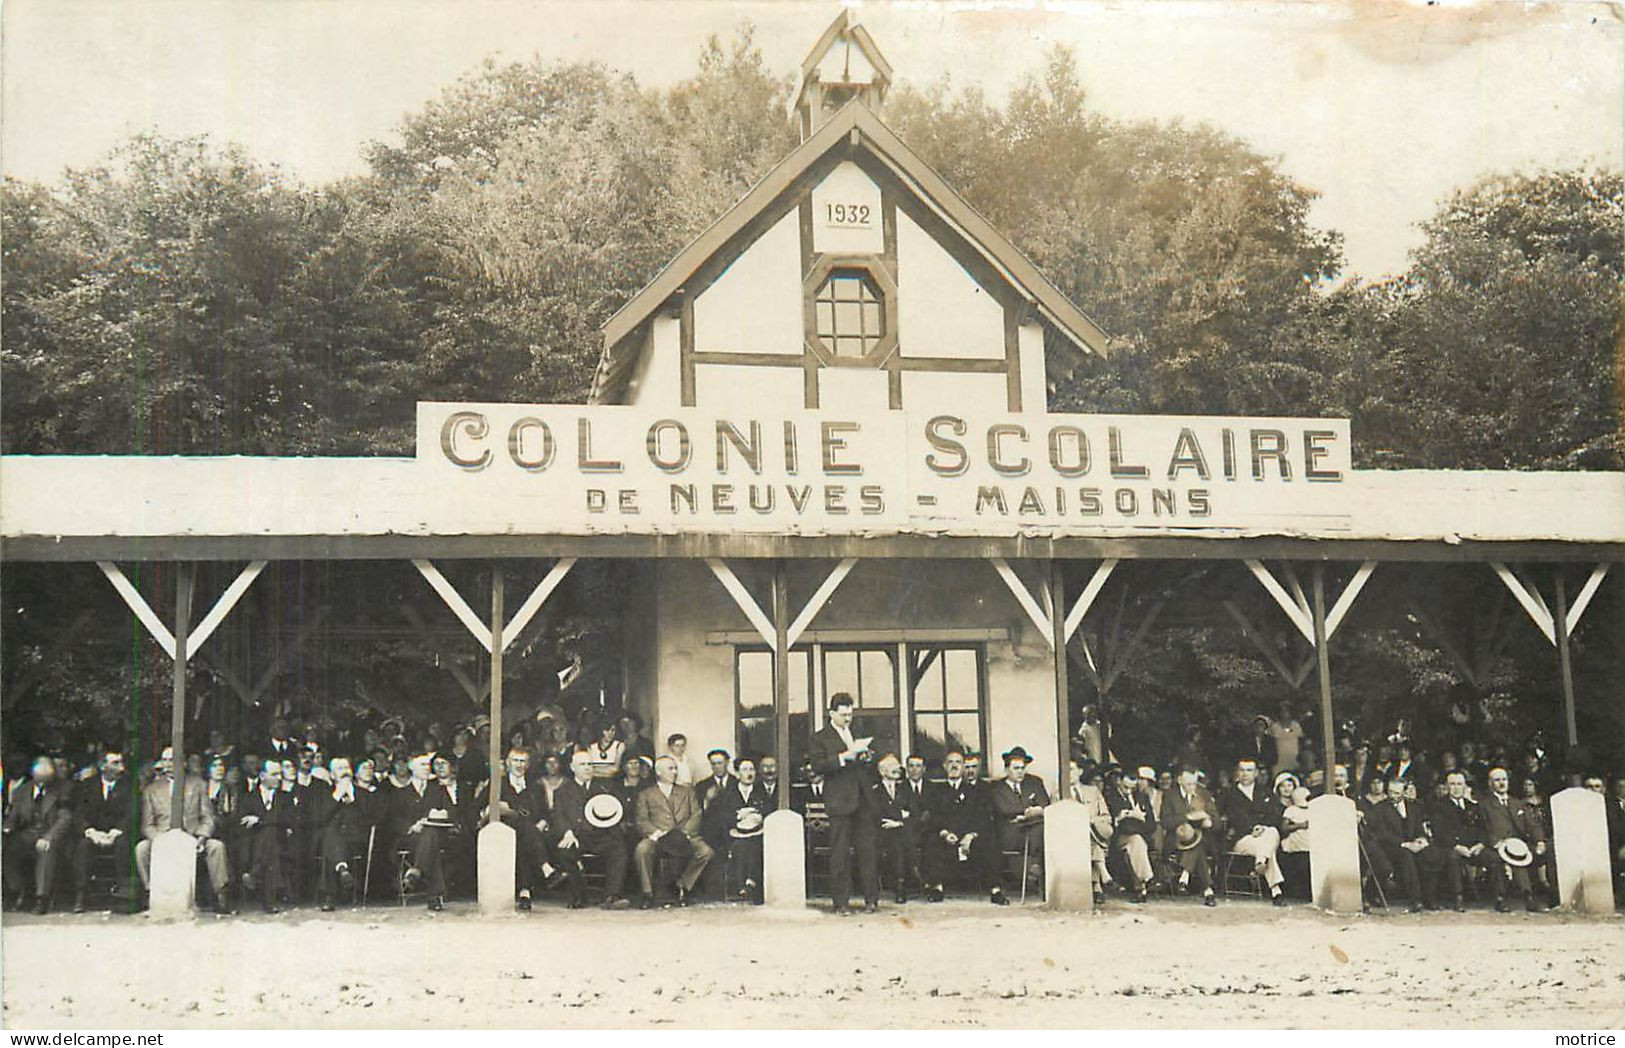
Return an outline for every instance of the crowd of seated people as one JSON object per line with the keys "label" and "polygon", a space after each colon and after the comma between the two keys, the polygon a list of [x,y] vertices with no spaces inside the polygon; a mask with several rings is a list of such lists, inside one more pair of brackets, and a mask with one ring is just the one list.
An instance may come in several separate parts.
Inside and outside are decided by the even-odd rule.
{"label": "crowd of seated people", "polygon": [[[1040,883],[1045,808],[1055,799],[1019,745],[998,756],[1001,777],[986,775],[981,755],[954,748],[936,758],[882,751],[851,735],[852,700],[838,694],[793,782],[781,782],[777,757],[708,750],[702,763],[680,734],[655,747],[636,714],[600,715],[573,727],[558,713],[512,727],[491,789],[488,722],[408,733],[401,720],[384,721],[330,747],[331,731],[274,720],[267,738],[242,746],[213,733],[207,745],[177,761],[168,747],[144,764],[105,744],[78,761],[56,754],[36,755],[5,788],[5,905],[45,911],[65,897],[81,912],[99,884],[121,909],[141,909],[151,877],[153,843],[175,827],[197,838],[200,896],[223,914],[252,904],[267,912],[314,903],[323,908],[418,896],[431,911],[474,889],[478,834],[495,795],[498,819],[516,831],[515,906],[526,911],[544,893],[575,909],[593,903],[609,909],[725,898],[761,903],[764,823],[784,791],[806,821],[810,857],[838,912],[847,912],[855,881],[865,909],[877,909],[883,883],[898,903],[966,890],[984,893],[996,906]],[[1163,891],[1213,904],[1237,878],[1278,905],[1308,894],[1308,801],[1324,791],[1323,772],[1301,741],[1284,754],[1282,721],[1262,718],[1254,743],[1210,777],[1193,742],[1167,766],[1129,765],[1080,747],[1067,793],[1090,814],[1092,880],[1097,903],[1117,893],[1138,904]],[[1357,801],[1363,885],[1370,904],[1462,909],[1469,899],[1541,909],[1556,898],[1548,792],[1562,785],[1538,752],[1510,756],[1468,744],[1433,756],[1396,737],[1372,747],[1342,739],[1332,789]],[[1609,849],[1617,877],[1625,875],[1625,779],[1586,774],[1566,782],[1606,794]],[[183,777],[181,818],[173,813],[175,775]]]}

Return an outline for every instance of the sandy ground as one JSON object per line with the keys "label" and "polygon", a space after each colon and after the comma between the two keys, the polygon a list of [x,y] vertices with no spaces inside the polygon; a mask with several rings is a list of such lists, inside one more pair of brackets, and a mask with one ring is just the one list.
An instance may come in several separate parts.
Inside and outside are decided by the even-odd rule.
{"label": "sandy ground", "polygon": [[1337,918],[1300,906],[1280,911],[1247,899],[1207,911],[1187,900],[1156,901],[1144,908],[1116,902],[1095,916],[1057,915],[1031,904],[1002,911],[971,901],[884,907],[878,915],[842,918],[821,910],[784,915],[726,904],[655,912],[572,912],[545,905],[526,917],[482,919],[471,904],[455,904],[441,915],[391,908],[327,915],[314,911],[169,923],[129,916],[7,916],[0,937],[4,1025],[15,1028],[400,1027],[1138,1027],[1618,1028],[1625,1025],[1625,920],[1482,912]]}

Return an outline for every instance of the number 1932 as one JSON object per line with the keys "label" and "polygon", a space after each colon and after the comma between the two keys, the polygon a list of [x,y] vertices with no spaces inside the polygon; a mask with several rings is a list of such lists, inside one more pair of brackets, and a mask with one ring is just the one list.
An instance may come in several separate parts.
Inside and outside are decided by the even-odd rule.
{"label": "number 1932", "polygon": [[846,226],[861,226],[866,227],[871,224],[871,206],[867,204],[830,203],[826,205],[826,222],[831,225]]}

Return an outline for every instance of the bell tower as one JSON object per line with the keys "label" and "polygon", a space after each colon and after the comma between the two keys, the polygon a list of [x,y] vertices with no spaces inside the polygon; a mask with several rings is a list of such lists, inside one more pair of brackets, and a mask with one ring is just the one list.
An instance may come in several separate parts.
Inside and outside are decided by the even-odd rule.
{"label": "bell tower", "polygon": [[797,87],[791,104],[792,116],[797,122],[801,139],[805,141],[836,112],[855,98],[874,111],[878,111],[892,80],[892,70],[867,31],[853,20],[849,10],[843,9],[826,29],[801,65]]}

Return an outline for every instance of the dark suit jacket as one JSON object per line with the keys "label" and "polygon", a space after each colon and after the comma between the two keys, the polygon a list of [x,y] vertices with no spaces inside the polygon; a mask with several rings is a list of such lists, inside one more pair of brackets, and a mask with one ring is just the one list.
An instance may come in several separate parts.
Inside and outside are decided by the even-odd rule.
{"label": "dark suit jacket", "polygon": [[1510,837],[1519,837],[1532,847],[1546,839],[1540,819],[1534,809],[1520,798],[1509,796],[1503,805],[1493,794],[1488,794],[1478,807],[1483,821],[1484,843],[1492,847],[1501,840]]}
{"label": "dark suit jacket", "polygon": [[388,787],[395,790],[388,803],[388,822],[393,833],[396,837],[405,835],[413,823],[427,816],[430,809],[444,806],[445,799],[442,791],[437,790],[437,784],[431,781],[420,797],[411,783],[398,788]]}
{"label": "dark suit jacket", "polygon": [[1481,815],[1475,802],[1464,800],[1464,809],[1458,809],[1452,800],[1446,799],[1436,803],[1429,815],[1433,844],[1440,847],[1451,849],[1458,845],[1469,847],[1482,842],[1484,835]]}
{"label": "dark suit jacket", "polygon": [[1620,850],[1625,847],[1625,802],[1615,797],[1609,796],[1606,803],[1606,822],[1611,860],[1617,861]]}
{"label": "dark suit jacket", "polygon": [[877,781],[868,787],[869,795],[868,809],[875,826],[880,827],[882,820],[893,820],[904,823],[904,827],[911,835],[919,832],[921,827],[915,818],[919,810],[915,806],[904,783],[898,782],[895,789],[895,797],[888,796],[884,782]]}
{"label": "dark suit jacket", "polygon": [[988,784],[987,795],[996,823],[1014,824],[1027,807],[1036,805],[1047,807],[1050,801],[1046,788],[1032,776],[1027,776],[1020,784],[1018,789],[1013,788],[1007,779]]}
{"label": "dark suit jacket", "polygon": [[967,780],[961,779],[957,787],[949,782],[934,783],[929,786],[927,796],[927,808],[931,812],[932,832],[939,835],[944,830],[960,838],[969,833],[985,834],[990,826],[990,816],[978,787],[972,786]]}
{"label": "dark suit jacket", "polygon": [[1424,836],[1423,825],[1425,819],[1419,802],[1406,802],[1406,814],[1402,817],[1398,809],[1390,799],[1373,806],[1368,818],[1370,840],[1381,846],[1396,847],[1403,842],[1412,841]]}
{"label": "dark suit jacket", "polygon": [[[573,831],[579,839],[585,834],[598,832],[598,828],[593,826],[587,821],[585,812],[587,803],[590,798],[599,794],[608,793],[624,799],[624,794],[618,781],[592,778],[584,789],[572,777],[563,783],[554,791],[552,812],[549,822],[549,833],[560,837],[567,831]],[[626,809],[622,819],[632,816],[635,809]]]}
{"label": "dark suit jacket", "polygon": [[906,798],[913,814],[916,830],[929,829],[931,824],[930,800],[933,785],[923,778],[918,784],[918,790],[913,789],[915,785],[905,777],[900,784],[900,790]]}
{"label": "dark suit jacket", "polygon": [[359,840],[365,837],[368,826],[370,799],[366,792],[356,786],[353,799],[347,803],[342,803],[334,798],[332,788],[311,792],[303,803],[309,805],[308,824],[313,830],[335,829],[351,840]]}
{"label": "dark suit jacket", "polygon": [[1165,832],[1164,848],[1170,853],[1177,848],[1176,835],[1178,827],[1188,822],[1188,815],[1194,810],[1199,809],[1206,812],[1213,820],[1210,826],[1201,831],[1206,835],[1217,835],[1219,825],[1219,817],[1212,798],[1204,786],[1198,785],[1192,787],[1193,801],[1188,805],[1178,784],[1163,793],[1160,823]]}
{"label": "dark suit jacket", "polygon": [[703,809],[709,805],[715,795],[737,786],[739,780],[731,773],[726,776],[720,788],[714,778],[709,775],[705,778],[694,783],[692,788]]}
{"label": "dark suit jacket", "polygon": [[669,798],[664,795],[657,784],[639,794],[636,815],[637,827],[645,838],[670,829],[678,829],[691,839],[697,837],[701,828],[702,810],[691,788],[680,784],[673,784]]}
{"label": "dark suit jacket", "polygon": [[865,762],[842,765],[839,755],[848,748],[833,727],[827,726],[812,735],[809,756],[813,769],[824,777],[826,810],[830,816],[848,816],[858,814],[865,802],[865,786],[876,780],[872,764]]}
{"label": "dark suit jacket", "polygon": [[122,776],[115,782],[105,798],[103,794],[103,779],[98,775],[77,784],[75,800],[73,807],[79,831],[86,829],[105,831],[116,829],[124,830],[126,842],[133,840],[139,826],[139,808],[128,775]]}
{"label": "dark suit jacket", "polygon": [[[509,805],[510,813],[502,818],[502,822],[510,826],[516,826],[522,823],[533,827],[538,820],[550,817],[551,813],[546,792],[541,786],[540,779],[534,776],[527,777],[525,789],[521,792],[515,790],[511,781],[505,771],[500,774],[499,800]],[[487,807],[490,779],[474,791],[477,809]]]}
{"label": "dark suit jacket", "polygon": [[1279,828],[1281,810],[1269,786],[1261,780],[1253,784],[1253,798],[1249,799],[1237,785],[1233,784],[1222,791],[1218,800],[1219,808],[1226,827],[1226,840],[1232,843],[1239,838],[1250,834],[1254,826],[1263,825]]}
{"label": "dark suit jacket", "polygon": [[457,784],[457,794],[454,802],[448,788],[437,780],[431,786],[429,792],[437,793],[437,801],[431,806],[445,809],[459,834],[471,840],[477,828],[479,803],[474,796],[474,791],[463,784]]}
{"label": "dark suit jacket", "polygon": [[1132,794],[1132,799],[1145,815],[1144,819],[1124,814],[1134,807],[1130,797],[1126,797],[1119,788],[1104,790],[1106,803],[1114,822],[1113,840],[1118,841],[1133,835],[1144,836],[1149,844],[1153,825],[1151,814],[1151,799],[1146,791],[1136,788]]}
{"label": "dark suit jacket", "polygon": [[256,788],[244,795],[240,809],[239,823],[250,816],[258,816],[259,822],[253,827],[243,827],[245,833],[252,834],[272,832],[277,836],[286,836],[295,825],[296,817],[294,794],[280,789],[274,792],[270,807],[265,805],[260,791]]}
{"label": "dark suit jacket", "polygon": [[67,787],[56,783],[47,786],[36,801],[34,783],[29,779],[13,791],[11,807],[6,813],[3,827],[9,833],[32,831],[40,838],[50,840],[54,848],[61,845],[71,830],[72,821],[71,798]]}
{"label": "dark suit jacket", "polygon": [[760,784],[753,784],[749,801],[742,796],[740,784],[736,782],[730,789],[714,797],[702,816],[702,836],[714,845],[720,843],[724,846],[736,827],[740,811],[754,810],[765,816],[776,810],[776,805],[768,796]]}

